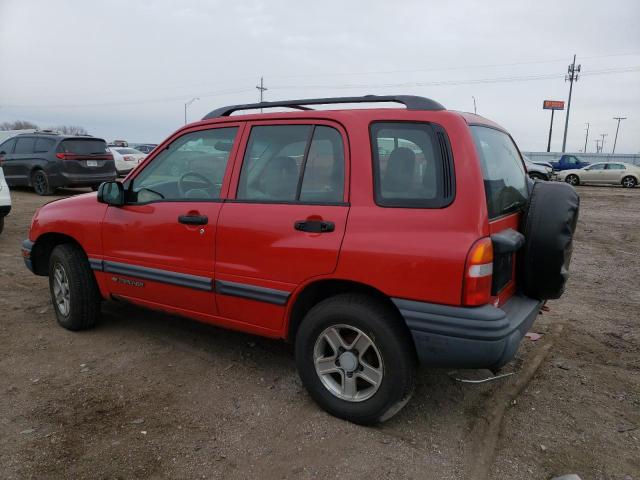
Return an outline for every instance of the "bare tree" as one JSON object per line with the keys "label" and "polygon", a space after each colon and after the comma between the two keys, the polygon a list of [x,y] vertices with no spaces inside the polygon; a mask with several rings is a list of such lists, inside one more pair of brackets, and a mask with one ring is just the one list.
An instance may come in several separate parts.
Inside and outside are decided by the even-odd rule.
{"label": "bare tree", "polygon": [[34,129],[38,129],[37,125],[31,122],[22,120],[19,120],[11,122],[4,122],[0,123],[0,130],[15,130]]}
{"label": "bare tree", "polygon": [[88,131],[84,127],[71,125],[61,125],[63,126],[52,127],[52,129],[66,135],[88,135]]}

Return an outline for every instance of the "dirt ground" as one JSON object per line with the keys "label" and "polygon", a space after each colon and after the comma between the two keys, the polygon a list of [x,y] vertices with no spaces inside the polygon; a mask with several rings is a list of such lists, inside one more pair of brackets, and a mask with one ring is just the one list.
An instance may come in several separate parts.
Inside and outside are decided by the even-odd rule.
{"label": "dirt ground", "polygon": [[[537,320],[533,331],[543,334],[539,341],[524,340],[517,358],[503,370],[514,375],[482,384],[460,383],[451,377],[483,378],[490,372],[421,369],[417,390],[410,404],[392,420],[375,428],[360,427],[328,416],[310,400],[297,377],[291,346],[121,304],[105,303],[102,323],[92,331],[73,333],[56,326],[46,278],[33,276],[25,268],[20,255],[20,242],[25,238],[34,209],[49,200],[22,189],[13,192],[13,210],[0,237],[0,477],[7,479],[40,478],[108,479],[151,478],[322,478],[547,479],[559,474],[576,473],[583,479],[640,479],[640,189],[579,187],[582,203],[568,292]],[[75,195],[81,191],[65,190],[58,195]]]}

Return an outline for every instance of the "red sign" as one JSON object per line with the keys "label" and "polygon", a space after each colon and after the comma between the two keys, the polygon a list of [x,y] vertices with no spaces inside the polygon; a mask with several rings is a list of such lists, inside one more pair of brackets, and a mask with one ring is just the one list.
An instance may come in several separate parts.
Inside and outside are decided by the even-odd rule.
{"label": "red sign", "polygon": [[543,109],[560,110],[564,110],[564,101],[548,100],[544,100],[543,105]]}

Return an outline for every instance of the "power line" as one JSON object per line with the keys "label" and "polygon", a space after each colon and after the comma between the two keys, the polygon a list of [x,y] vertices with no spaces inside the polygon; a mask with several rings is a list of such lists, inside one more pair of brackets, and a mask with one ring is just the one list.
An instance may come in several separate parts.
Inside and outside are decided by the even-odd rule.
{"label": "power line", "polygon": [[[334,90],[347,89],[363,89],[404,87],[451,86],[499,83],[512,83],[528,81],[548,80],[561,78],[563,74],[553,74],[538,74],[514,76],[490,77],[486,78],[459,80],[444,80],[424,82],[409,82],[374,84],[312,85],[284,85],[268,87],[271,90],[318,89]],[[182,100],[196,96],[202,98],[248,92],[253,91],[254,87],[248,87],[205,92],[189,93],[177,96],[151,98],[153,99],[129,100],[88,104],[66,104],[44,105],[12,104],[3,104],[4,108],[74,108],[97,107],[119,106],[161,103]],[[604,75],[624,73],[631,73],[640,71],[640,65],[610,68],[581,73],[581,75]]]}

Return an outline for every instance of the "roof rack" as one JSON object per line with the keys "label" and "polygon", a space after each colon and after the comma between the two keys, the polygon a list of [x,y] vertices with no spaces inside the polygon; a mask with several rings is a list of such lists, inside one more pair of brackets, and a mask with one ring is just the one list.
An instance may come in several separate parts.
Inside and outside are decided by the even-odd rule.
{"label": "roof rack", "polygon": [[350,103],[386,103],[391,102],[404,104],[408,110],[443,110],[446,108],[434,100],[424,97],[408,95],[395,95],[387,96],[365,95],[366,96],[348,97],[316,98],[312,99],[289,100],[227,106],[216,109],[206,115],[202,120],[230,116],[234,111],[281,107],[286,107],[301,110],[313,110],[303,105],[320,105]]}

